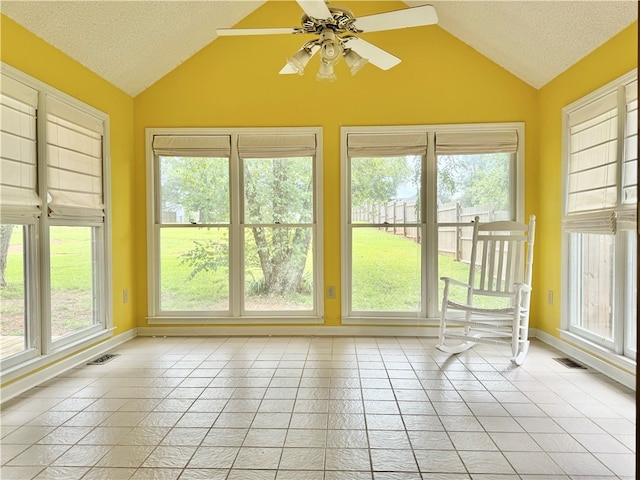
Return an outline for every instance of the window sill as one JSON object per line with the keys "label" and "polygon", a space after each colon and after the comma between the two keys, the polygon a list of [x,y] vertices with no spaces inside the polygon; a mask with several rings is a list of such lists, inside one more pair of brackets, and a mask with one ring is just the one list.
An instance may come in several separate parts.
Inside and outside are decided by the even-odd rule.
{"label": "window sill", "polygon": [[637,362],[624,356],[616,354],[605,348],[595,343],[585,339],[573,333],[566,330],[559,329],[560,335],[562,339],[568,341],[592,355],[598,357],[603,360],[620,369],[636,374]]}
{"label": "window sill", "polygon": [[41,355],[0,372],[0,384],[4,384],[20,377],[31,374],[35,371],[76,353],[94,344],[102,341],[111,337],[115,328],[103,329],[96,333],[59,348],[49,354]]}
{"label": "window sill", "polygon": [[323,317],[306,317],[296,316],[287,317],[279,316],[267,317],[263,316],[245,317],[207,317],[173,316],[161,317],[155,316],[153,317],[147,317],[148,324],[169,325],[176,325],[180,326],[189,325],[254,325],[305,324],[311,324],[315,325],[324,323]]}

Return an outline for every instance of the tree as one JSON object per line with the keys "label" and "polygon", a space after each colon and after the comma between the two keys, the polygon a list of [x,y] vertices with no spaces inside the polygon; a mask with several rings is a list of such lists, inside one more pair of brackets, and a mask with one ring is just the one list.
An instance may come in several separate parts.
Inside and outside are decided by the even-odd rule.
{"label": "tree", "polygon": [[5,277],[5,270],[7,265],[8,255],[8,250],[10,243],[12,233],[13,229],[13,225],[6,224],[2,224],[0,227],[0,287],[2,288],[8,286]]}
{"label": "tree", "polygon": [[510,154],[495,154],[457,155],[438,156],[438,200],[439,204],[457,201],[464,207],[484,205],[490,206],[495,210],[508,210],[510,203],[510,191],[509,187],[510,179]]}
{"label": "tree", "polygon": [[510,205],[509,172],[509,165],[508,160],[505,155],[499,154],[488,154],[482,156],[481,168],[475,169],[471,182],[467,190],[471,204],[474,205],[486,205],[490,206],[495,210],[508,210]]}
{"label": "tree", "polygon": [[420,166],[419,160],[417,164],[414,157],[389,157],[381,158],[356,158],[351,160],[351,198],[352,208],[364,208],[370,211],[372,219],[374,214],[374,207],[387,202],[398,197],[398,190],[401,185],[406,184],[414,186],[413,190],[418,191]]}
{"label": "tree", "polygon": [[185,157],[160,157],[161,184],[163,211],[179,212],[188,217],[183,220],[201,223],[227,223],[229,219],[229,175],[228,160],[223,158]]}
{"label": "tree", "polygon": [[251,227],[256,257],[246,250],[245,259],[257,258],[263,277],[262,294],[283,296],[289,293],[300,291],[313,230],[308,226],[313,220],[313,185],[312,162],[307,158],[278,158],[274,159],[245,159],[244,164],[245,198],[245,224],[263,224]]}
{"label": "tree", "polygon": [[[259,270],[263,277],[255,279],[253,292],[268,295],[283,296],[305,290],[305,269],[312,239],[313,207],[313,164],[308,157],[291,158],[244,159],[242,175],[244,183],[244,224],[249,226],[245,240],[245,267],[248,272]],[[202,163],[191,159],[176,159],[171,165],[174,171],[163,171],[162,201],[172,205],[182,205],[191,212],[228,212],[229,193],[221,194],[220,176],[203,169]],[[400,184],[415,182],[414,168],[419,168],[419,162],[402,157],[394,159],[357,159],[353,176],[354,205],[370,204],[374,202],[385,202],[396,197]],[[215,241],[199,242],[182,256],[182,260],[193,268],[191,278],[204,271],[214,271],[228,264],[228,254],[223,244]],[[220,202],[225,203],[224,207],[216,204]]]}

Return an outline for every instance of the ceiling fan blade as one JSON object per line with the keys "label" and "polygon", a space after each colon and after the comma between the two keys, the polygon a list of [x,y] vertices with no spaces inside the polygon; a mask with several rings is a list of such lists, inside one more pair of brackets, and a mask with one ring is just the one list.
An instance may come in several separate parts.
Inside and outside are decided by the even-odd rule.
{"label": "ceiling fan blade", "polygon": [[[279,74],[295,74],[297,73],[288,62],[280,71]],[[311,58],[320,50],[320,46],[314,44],[311,48]]]}
{"label": "ceiling fan blade", "polygon": [[355,22],[356,27],[364,32],[372,32],[436,24],[439,21],[434,7],[430,5],[424,5],[400,10],[377,14],[357,18]]}
{"label": "ceiling fan blade", "polygon": [[268,28],[246,29],[227,29],[223,28],[216,31],[218,36],[232,36],[255,35],[262,35],[285,34],[291,34],[296,33],[296,29],[292,28]]}
{"label": "ceiling fan blade", "polygon": [[308,16],[313,18],[318,19],[324,20],[332,17],[332,15],[324,0],[296,0],[300,6]]}
{"label": "ceiling fan blade", "polygon": [[351,49],[377,67],[383,70],[388,70],[401,62],[401,59],[360,38],[351,38],[346,46]]}

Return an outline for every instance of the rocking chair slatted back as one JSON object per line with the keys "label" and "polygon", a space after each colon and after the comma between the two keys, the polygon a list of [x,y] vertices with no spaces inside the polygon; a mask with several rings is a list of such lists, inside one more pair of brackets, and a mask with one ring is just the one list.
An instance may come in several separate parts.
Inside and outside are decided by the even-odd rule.
{"label": "rocking chair slatted back", "polygon": [[[468,302],[474,294],[479,295],[508,297],[513,295],[515,283],[530,283],[531,272],[526,270],[524,254],[525,244],[530,245],[531,234],[527,231],[530,226],[510,221],[499,221],[487,223],[480,223],[479,227],[475,230],[471,255],[471,265],[475,267],[470,269],[469,285],[476,285],[475,290],[469,291]],[[531,265],[532,261],[527,260],[526,265]],[[479,279],[475,281],[478,273]]]}

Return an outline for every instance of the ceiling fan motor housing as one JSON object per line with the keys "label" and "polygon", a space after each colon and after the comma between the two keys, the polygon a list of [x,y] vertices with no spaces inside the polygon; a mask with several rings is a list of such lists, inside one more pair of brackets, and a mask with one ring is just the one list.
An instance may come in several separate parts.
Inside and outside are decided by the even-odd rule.
{"label": "ceiling fan motor housing", "polygon": [[355,27],[355,18],[352,12],[345,8],[329,6],[331,17],[326,19],[318,19],[308,16],[306,13],[302,15],[300,33],[321,34],[324,29],[328,28],[337,34],[349,32],[354,33],[363,33]]}

